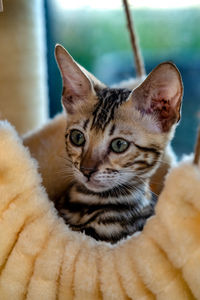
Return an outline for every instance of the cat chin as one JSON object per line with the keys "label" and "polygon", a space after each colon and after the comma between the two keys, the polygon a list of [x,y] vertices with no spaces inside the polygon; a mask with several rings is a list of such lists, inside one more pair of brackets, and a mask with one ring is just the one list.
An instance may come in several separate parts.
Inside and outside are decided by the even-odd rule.
{"label": "cat chin", "polygon": [[98,193],[106,191],[111,189],[113,187],[105,185],[98,183],[92,182],[88,181],[90,182],[87,182],[83,184],[88,190]]}
{"label": "cat chin", "polygon": [[93,192],[98,193],[104,192],[114,188],[117,185],[112,184],[111,182],[107,183],[104,183],[98,180],[95,180],[93,177],[88,181],[85,176],[76,176],[76,180],[87,189]]}

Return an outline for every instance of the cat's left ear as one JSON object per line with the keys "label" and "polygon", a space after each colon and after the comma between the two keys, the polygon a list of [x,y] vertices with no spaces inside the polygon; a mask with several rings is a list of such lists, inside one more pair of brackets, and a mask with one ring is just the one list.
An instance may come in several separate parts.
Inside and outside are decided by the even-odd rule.
{"label": "cat's left ear", "polygon": [[91,80],[87,76],[81,69],[71,56],[61,45],[56,45],[55,51],[55,55],[60,71],[62,78],[63,84],[62,103],[64,107],[68,113],[73,114],[76,110],[78,106],[87,101],[94,95],[94,91],[93,86]]}
{"label": "cat's left ear", "polygon": [[181,76],[177,68],[173,63],[169,62],[165,62],[157,66],[148,76],[142,84],[131,93],[130,98],[132,102],[136,109],[140,111],[142,115],[148,115],[157,121],[158,126],[162,132],[168,132],[175,123],[179,121],[180,115],[181,104],[183,93],[183,86]]}

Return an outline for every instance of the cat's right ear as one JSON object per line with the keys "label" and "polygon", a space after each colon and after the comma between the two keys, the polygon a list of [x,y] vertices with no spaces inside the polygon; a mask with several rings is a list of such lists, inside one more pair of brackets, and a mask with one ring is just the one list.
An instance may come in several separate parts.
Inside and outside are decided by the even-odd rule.
{"label": "cat's right ear", "polygon": [[151,72],[140,86],[133,90],[129,98],[133,100],[128,102],[128,104],[132,103],[137,110],[141,112],[141,116],[146,116],[155,120],[155,126],[162,132],[169,132],[173,126],[179,121],[180,117],[181,104],[183,95],[183,86],[181,76],[177,68],[173,63],[169,62],[165,62],[160,64]]}
{"label": "cat's right ear", "polygon": [[62,99],[62,103],[64,107],[68,113],[73,114],[76,110],[76,108],[84,102],[89,100],[94,93],[93,86],[91,80],[87,76],[81,69],[71,56],[61,45],[56,45],[55,51],[55,55],[58,66],[62,77],[63,85]]}

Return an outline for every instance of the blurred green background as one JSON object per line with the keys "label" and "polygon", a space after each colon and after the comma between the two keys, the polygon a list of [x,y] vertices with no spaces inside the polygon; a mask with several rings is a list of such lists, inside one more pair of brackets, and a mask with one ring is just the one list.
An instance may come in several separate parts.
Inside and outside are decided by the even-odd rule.
{"label": "blurred green background", "polygon": [[[54,47],[56,43],[61,43],[79,63],[108,85],[135,76],[135,72],[133,59],[128,32],[126,26],[126,20],[123,10],[97,10],[87,9],[63,10],[56,4],[56,0],[45,1],[45,5],[47,24],[48,73],[50,105],[51,117],[61,110],[60,100],[61,90],[61,82],[60,75],[55,62],[54,55]],[[168,9],[135,9],[133,13],[133,17],[137,33],[139,37],[141,47],[147,73],[151,71],[155,66],[161,62],[168,60],[173,61],[178,67],[182,75],[184,86],[184,97],[181,121],[177,129],[173,145],[178,156],[183,154],[192,152],[193,148],[200,116],[200,10],[197,6],[196,8]]]}

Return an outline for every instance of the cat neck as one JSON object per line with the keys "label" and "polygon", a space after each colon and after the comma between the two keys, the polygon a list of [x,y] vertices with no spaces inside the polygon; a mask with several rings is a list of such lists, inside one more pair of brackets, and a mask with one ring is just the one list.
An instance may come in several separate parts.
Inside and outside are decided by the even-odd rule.
{"label": "cat neck", "polygon": [[77,195],[80,200],[80,201],[85,202],[84,199],[88,202],[87,200],[89,195],[91,199],[92,198],[94,203],[104,204],[109,203],[121,203],[119,202],[134,204],[139,204],[143,205],[150,201],[151,195],[150,197],[149,187],[148,185],[145,181],[141,183],[135,182],[125,183],[117,186],[111,189],[99,192],[96,192],[91,190],[87,188],[82,184],[78,183],[78,182],[73,184],[70,190],[69,197],[69,201],[71,202],[76,201]]}
{"label": "cat neck", "polygon": [[67,224],[74,230],[84,232],[98,240],[108,241],[114,243],[125,237],[138,231],[142,230],[147,218],[151,216],[154,212],[155,199],[151,199],[148,187],[145,182],[131,185],[130,183],[126,185],[125,184],[103,192],[96,192],[89,190],[84,186],[79,183],[74,183],[68,191],[67,195],[62,198],[60,204],[57,208]]}

